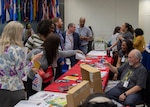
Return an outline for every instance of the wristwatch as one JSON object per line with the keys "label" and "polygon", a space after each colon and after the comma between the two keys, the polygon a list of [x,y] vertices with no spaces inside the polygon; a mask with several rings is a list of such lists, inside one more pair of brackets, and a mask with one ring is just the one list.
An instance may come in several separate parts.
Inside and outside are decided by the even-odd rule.
{"label": "wristwatch", "polygon": [[127,97],[127,95],[124,91],[124,96]]}

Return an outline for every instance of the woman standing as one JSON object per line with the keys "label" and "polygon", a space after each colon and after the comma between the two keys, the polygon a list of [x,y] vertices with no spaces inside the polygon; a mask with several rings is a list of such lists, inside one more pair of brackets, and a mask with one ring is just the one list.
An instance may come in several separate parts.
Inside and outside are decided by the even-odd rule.
{"label": "woman standing", "polygon": [[[58,50],[59,44],[60,44],[60,40],[59,36],[56,36],[58,35],[54,33],[50,33],[47,37],[43,44],[41,44],[43,45],[35,49],[31,50],[27,56],[27,63],[29,62],[32,56],[32,54],[36,54],[42,52],[43,52],[43,56],[42,57],[39,61],[40,65],[40,69],[41,67],[45,72],[49,66],[52,66],[54,70],[54,73],[53,78],[55,77],[56,72],[57,62],[58,58],[63,57],[67,57],[75,55],[77,52],[82,53],[82,51],[78,50],[74,50],[62,51]],[[27,97],[28,97],[36,93],[37,92],[32,89],[32,82],[36,73],[38,73],[39,68],[34,69],[30,70],[28,75],[27,82]],[[43,89],[47,86],[54,80],[52,79],[52,80],[42,84],[44,86],[42,87]],[[45,73],[43,77],[46,78],[48,78],[52,76],[48,73]]]}
{"label": "woman standing", "polygon": [[0,42],[0,107],[12,107],[20,101],[20,100],[25,99],[24,84],[23,86],[22,77],[32,68],[34,60],[35,61],[37,61],[40,59],[41,55],[42,54],[39,54],[35,55],[29,63],[28,65],[25,65],[25,54],[22,48],[23,47],[22,38],[23,26],[21,23],[14,21],[10,21],[5,27],[2,33],[1,39]]}
{"label": "woman standing", "polygon": [[119,51],[121,48],[122,41],[125,39],[129,39],[129,40],[133,41],[134,37],[133,35],[134,31],[132,25],[131,25],[128,23],[123,23],[121,27],[121,32],[118,37],[116,42],[110,47],[107,49],[112,49],[113,47],[117,45],[117,50]]}

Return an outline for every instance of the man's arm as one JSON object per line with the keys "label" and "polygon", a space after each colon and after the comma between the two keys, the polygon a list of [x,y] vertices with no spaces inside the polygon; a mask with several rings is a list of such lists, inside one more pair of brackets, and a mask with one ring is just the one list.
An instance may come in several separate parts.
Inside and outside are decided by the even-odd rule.
{"label": "man's arm", "polygon": [[133,87],[120,95],[119,98],[121,101],[124,101],[128,95],[133,94],[134,94],[139,91],[143,89],[139,86],[137,85]]}
{"label": "man's arm", "polygon": [[125,92],[127,96],[131,94],[133,94],[143,89],[139,86],[137,85],[133,87]]}
{"label": "man's arm", "polygon": [[116,67],[112,65],[106,61],[105,60],[104,64],[107,65],[112,72],[118,74],[118,72],[117,67]]}
{"label": "man's arm", "polygon": [[87,36],[80,36],[80,39],[83,40],[89,41],[93,40],[93,37]]}

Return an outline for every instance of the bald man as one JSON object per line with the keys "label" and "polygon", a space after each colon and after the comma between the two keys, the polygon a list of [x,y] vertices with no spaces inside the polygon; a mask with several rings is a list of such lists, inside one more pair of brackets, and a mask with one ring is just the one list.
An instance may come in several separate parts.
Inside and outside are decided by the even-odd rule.
{"label": "bald man", "polygon": [[105,62],[105,65],[107,65],[113,73],[121,74],[121,80],[116,86],[106,93],[107,97],[110,97],[108,98],[113,99],[123,104],[124,105],[130,105],[128,106],[133,107],[138,104],[143,100],[142,91],[146,88],[147,72],[144,66],[140,63],[142,56],[140,51],[136,49],[133,49],[128,55],[128,62],[124,63],[123,65],[118,68],[115,67],[110,64],[111,63]]}
{"label": "bald man", "polygon": [[87,27],[85,25],[85,18],[83,17],[82,16],[79,20],[79,24],[76,28],[76,32],[79,34],[81,42],[81,49],[84,54],[87,54],[88,48],[88,42],[93,39],[91,30]]}

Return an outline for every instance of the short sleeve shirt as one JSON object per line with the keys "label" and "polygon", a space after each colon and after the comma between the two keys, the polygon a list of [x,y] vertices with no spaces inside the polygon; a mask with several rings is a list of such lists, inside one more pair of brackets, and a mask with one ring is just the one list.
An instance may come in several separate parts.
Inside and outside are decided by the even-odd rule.
{"label": "short sleeve shirt", "polygon": [[118,72],[121,73],[121,81],[118,85],[119,87],[124,88],[123,86],[124,82],[124,81],[128,81],[129,83],[127,87],[125,88],[128,89],[129,89],[137,85],[138,86],[140,86],[142,88],[146,88],[147,73],[146,69],[145,68],[142,64],[136,68],[135,68],[131,66],[130,66],[128,62],[124,63],[121,67],[118,68]]}
{"label": "short sleeve shirt", "polygon": [[[76,32],[81,36],[85,36],[92,37],[92,33],[90,29],[89,28],[85,26],[82,28],[81,28],[78,26],[77,25]],[[82,46],[85,45],[89,44],[88,43],[88,41],[82,40],[81,43]]]}
{"label": "short sleeve shirt", "polygon": [[[123,35],[121,36],[125,39],[133,40],[134,38],[134,37],[132,33],[128,31],[128,32],[121,34],[119,35]],[[120,39],[117,43],[117,49],[120,50],[121,48],[121,43],[122,43]]]}

